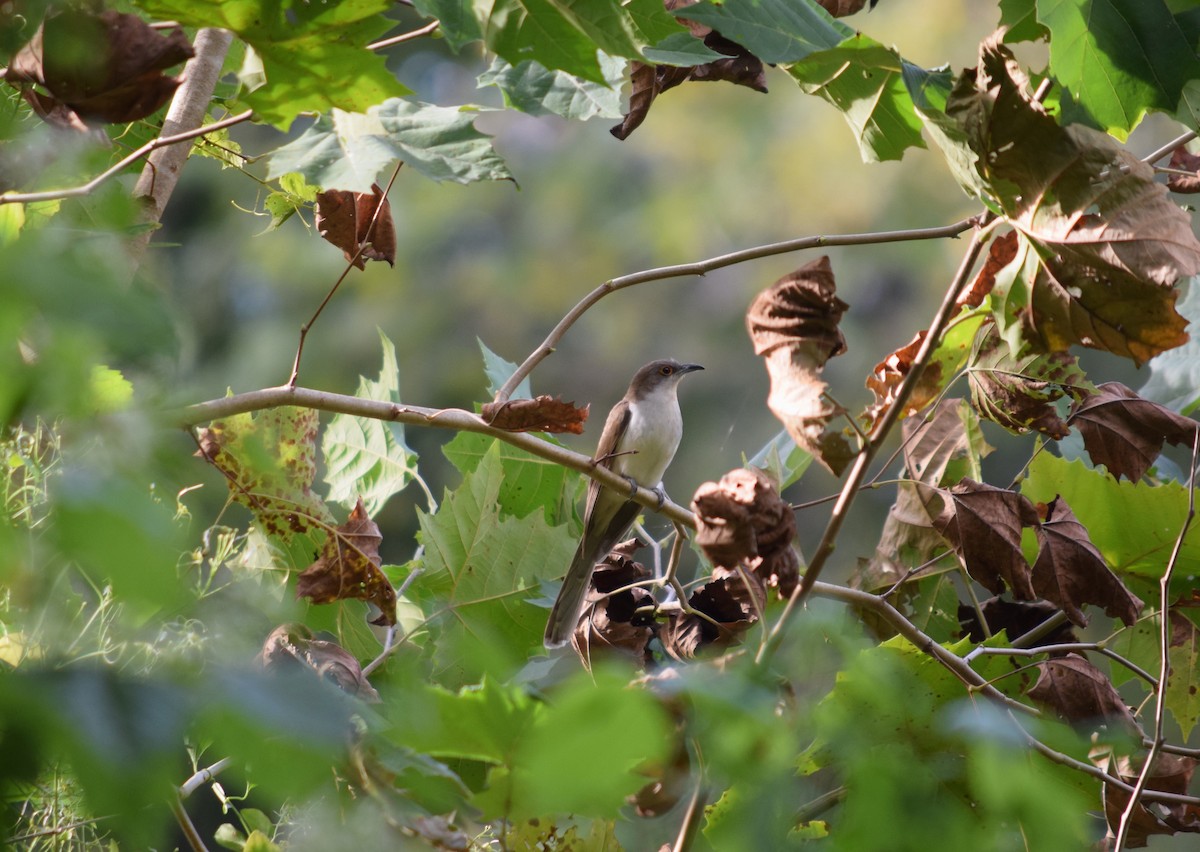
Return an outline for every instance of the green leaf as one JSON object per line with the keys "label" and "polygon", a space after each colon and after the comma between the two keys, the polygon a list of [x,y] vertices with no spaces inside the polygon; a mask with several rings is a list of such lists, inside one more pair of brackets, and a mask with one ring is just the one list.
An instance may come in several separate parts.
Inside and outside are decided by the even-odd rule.
{"label": "green leaf", "polygon": [[126,409],[133,397],[134,392],[132,384],[117,370],[98,365],[93,368],[87,390],[93,409],[99,413],[110,413]]}
{"label": "green leaf", "polygon": [[643,55],[646,61],[653,64],[661,64],[685,67],[703,64],[726,58],[725,55],[712,50],[706,46],[702,40],[686,32],[672,34],[654,46],[643,49]]}
{"label": "green leaf", "polygon": [[743,465],[756,467],[766,471],[779,483],[780,492],[800,479],[813,461],[812,455],[798,447],[785,428],[762,447],[747,461],[743,456]]}
{"label": "green leaf", "polygon": [[856,34],[854,30],[831,16],[826,10],[810,0],[726,0],[720,3],[704,2],[674,10],[675,15],[702,23],[720,31],[722,35],[742,45],[765,63],[785,64],[802,60],[813,53],[834,48]]}
{"label": "green leaf", "polygon": [[387,69],[385,56],[366,50],[366,45],[395,25],[382,14],[392,8],[390,0],[342,0],[336,3],[281,3],[276,0],[139,0],[139,5],[148,12],[192,26],[229,28],[253,48],[261,60],[266,82],[262,87],[243,94],[243,99],[254,111],[257,118],[285,130],[301,112],[324,112],[334,108],[349,111],[362,111],[389,98],[411,93]]}
{"label": "green leaf", "polygon": [[1037,0],[999,0],[1000,16],[1000,25],[1007,28],[1004,38],[1005,43],[1012,43],[1024,41],[1034,41],[1047,37],[1050,32],[1037,20]]}
{"label": "green leaf", "polygon": [[903,61],[896,52],[861,34],[855,34],[832,49],[811,54],[787,69],[804,91],[821,97],[840,110],[853,131],[864,161],[869,162],[900,159],[908,147],[925,147],[921,134],[922,123],[916,112],[902,74]]}
{"label": "green leaf", "polygon": [[425,551],[419,565],[425,571],[412,593],[433,618],[435,681],[451,686],[477,682],[485,672],[500,677],[509,677],[526,661],[530,649],[540,647],[547,612],[528,602],[540,581],[562,573],[576,544],[564,527],[548,527],[541,513],[533,512],[521,519],[501,516],[500,495],[506,478],[498,444],[488,450],[475,469],[452,494],[448,492],[436,514],[419,513],[420,539]]}
{"label": "green leaf", "polygon": [[986,199],[985,184],[976,167],[978,156],[971,148],[966,134],[958,122],[946,115],[946,105],[955,80],[947,66],[928,70],[903,61],[901,74],[916,112],[924,122],[926,132],[942,152],[953,176],[970,197]]}
{"label": "green leaf", "polygon": [[[1170,613],[1170,644],[1168,651],[1170,674],[1165,695],[1166,706],[1179,725],[1185,741],[1200,719],[1200,693],[1194,688],[1200,677],[1200,631],[1190,619],[1176,611]],[[1141,619],[1135,624],[1120,631],[1105,642],[1108,646],[1146,671],[1157,676],[1161,661],[1160,631],[1161,619],[1159,613],[1155,612]],[[1114,661],[1111,665],[1111,678],[1116,687],[1138,677],[1132,671]]]}
{"label": "green leaf", "polygon": [[[1164,571],[1187,512],[1187,488],[1172,480],[1155,486],[1145,482],[1116,481],[1110,474],[1088,468],[1081,459],[1069,462],[1042,451],[1030,465],[1020,491],[1032,501],[1047,503],[1060,494],[1071,508],[1112,570],[1123,579],[1136,581],[1135,593],[1153,596],[1157,594],[1157,584]],[[1184,542],[1176,569],[1176,577],[1185,578],[1200,573],[1200,537],[1190,536]]]}
{"label": "green leaf", "polygon": [[497,498],[502,515],[522,518],[541,508],[546,522],[552,525],[565,522],[570,516],[574,493],[579,477],[565,468],[494,438],[476,433],[461,432],[443,447],[444,454],[464,476],[472,474],[490,453],[498,454],[502,468],[503,476]]}
{"label": "green leaf", "polygon": [[[360,497],[368,515],[374,517],[391,496],[402,490],[417,476],[416,455],[405,443],[404,430],[402,424],[338,413],[333,417],[324,434],[322,448],[326,465],[325,480],[330,487],[328,499],[342,504],[350,510]],[[373,381],[360,377],[356,398],[400,404],[399,374],[394,345],[383,332],[378,330],[384,355],[379,378]]]}
{"label": "green leaf", "polygon": [[[1037,17],[1050,31],[1050,73],[1066,88],[1071,98],[1063,102],[1064,120],[1091,124],[1123,140],[1150,109],[1172,113],[1178,108],[1185,83],[1200,76],[1200,59],[1163,0],[1037,0]],[[1183,116],[1194,128],[1200,116]]]}
{"label": "green leaf", "polygon": [[531,115],[555,114],[564,118],[583,121],[595,117],[620,118],[623,114],[619,89],[624,76],[625,62],[601,54],[601,67],[607,83],[603,85],[578,78],[561,71],[551,71],[530,59],[514,67],[502,59],[496,58],[489,69],[477,79],[480,86],[494,85],[501,90],[508,106]]}
{"label": "green leaf", "polygon": [[483,39],[483,30],[479,21],[476,17],[471,0],[414,0],[413,6],[426,17],[436,18],[439,22],[438,32],[456,53],[465,45]]}
{"label": "green leaf", "polygon": [[292,171],[301,174],[307,182],[320,186],[368,193],[380,171],[398,159],[423,174],[439,181],[449,180],[464,184],[476,181],[512,179],[512,175],[491,146],[490,137],[475,130],[472,116],[464,109],[435,106],[393,98],[361,114],[335,110],[318,118],[317,122],[293,142],[276,150],[270,157],[269,180]]}
{"label": "green leaf", "polygon": [[[518,365],[508,361],[492,351],[481,339],[476,338],[483,357],[485,373],[488,381],[488,394],[493,397],[498,391],[516,371]],[[512,394],[512,398],[533,398],[530,380],[527,375],[518,385]]]}
{"label": "green leaf", "polygon": [[491,678],[484,678],[480,685],[452,691],[436,686],[426,686],[408,691],[404,701],[390,703],[386,709],[398,715],[395,727],[388,735],[397,742],[423,753],[444,759],[459,759],[483,762],[495,765],[505,765],[511,760],[516,742],[545,709],[543,704],[531,701],[522,688],[501,685]]}

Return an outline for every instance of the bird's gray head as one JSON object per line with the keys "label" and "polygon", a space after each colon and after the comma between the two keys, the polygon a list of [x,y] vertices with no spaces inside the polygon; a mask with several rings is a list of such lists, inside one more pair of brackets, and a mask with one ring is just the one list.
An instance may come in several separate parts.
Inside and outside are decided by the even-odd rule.
{"label": "bird's gray head", "polygon": [[641,399],[661,388],[674,388],[685,374],[705,369],[700,365],[681,363],[672,359],[653,361],[640,368],[631,381],[627,395],[628,399]]}

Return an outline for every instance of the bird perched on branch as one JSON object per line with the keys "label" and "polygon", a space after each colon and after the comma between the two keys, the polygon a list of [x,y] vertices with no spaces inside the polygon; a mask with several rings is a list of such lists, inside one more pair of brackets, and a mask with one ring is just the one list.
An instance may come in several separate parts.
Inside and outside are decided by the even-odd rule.
{"label": "bird perched on branch", "polygon": [[583,608],[595,564],[623,539],[639,513],[640,505],[630,499],[638,484],[658,490],[661,505],[666,499],[661,487],[663,474],[674,457],[682,436],[682,421],[677,396],[678,384],[682,377],[704,367],[671,360],[656,360],[642,367],[634,376],[625,395],[609,412],[593,461],[628,479],[632,489],[629,496],[607,488],[593,479],[588,486],[582,537],[549,618],[544,637],[545,647],[555,648],[566,644],[574,632]]}

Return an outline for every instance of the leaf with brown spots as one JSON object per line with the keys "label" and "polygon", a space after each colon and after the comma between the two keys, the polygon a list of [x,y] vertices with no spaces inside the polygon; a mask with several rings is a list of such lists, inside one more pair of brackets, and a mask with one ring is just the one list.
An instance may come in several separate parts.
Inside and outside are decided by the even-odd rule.
{"label": "leaf with brown spots", "polygon": [[490,402],[482,405],[480,415],[487,424],[496,428],[514,432],[535,431],[558,433],[582,434],[589,412],[589,406],[578,407],[572,402],[566,402],[557,397],[542,395],[532,399],[507,400],[500,403]]}
{"label": "leaf with brown spots", "polygon": [[1118,479],[1123,475],[1132,481],[1139,481],[1161,453],[1164,443],[1189,446],[1196,439],[1197,423],[1163,406],[1140,397],[1129,388],[1118,382],[1100,384],[1095,392],[1087,395],[1075,403],[1067,422],[1079,430],[1093,463],[1105,465],[1111,474]]}
{"label": "leaf with brown spots", "polygon": [[849,307],[836,296],[836,286],[828,257],[824,256],[782,278],[755,298],[746,315],[747,327],[757,354],[764,358],[772,383],[767,405],[782,422],[797,445],[809,452],[835,475],[839,475],[855,453],[843,434],[825,431],[829,420],[841,411],[823,395],[827,384],[819,377],[827,360],[846,351],[846,342],[838,326],[841,316]]}
{"label": "leaf with brown spots", "polygon": [[304,597],[316,604],[330,603],[338,600],[359,599],[376,605],[382,613],[371,623],[389,626],[396,624],[396,592],[380,568],[379,546],[383,538],[378,527],[368,516],[360,499],[345,523],[330,531],[319,558],[298,576],[296,597]]}
{"label": "leaf with brown spots", "polygon": [[1135,623],[1144,605],[1113,573],[1066,502],[1059,496],[1044,508],[1044,516],[1036,531],[1040,549],[1032,573],[1033,587],[1038,596],[1061,607],[1073,624],[1084,627],[1089,623],[1080,606],[1088,603],[1103,606],[1107,615],[1119,619],[1129,627]]}
{"label": "leaf with brown spots", "polygon": [[332,525],[335,520],[323,500],[312,491],[316,470],[318,415],[315,410],[292,407],[280,407],[253,414],[247,413],[212,422],[209,427],[197,429],[198,455],[212,464],[226,476],[233,499],[249,508],[266,533],[288,539],[294,534]]}
{"label": "leaf with brown spots", "polygon": [[345,258],[361,270],[365,268],[365,260],[383,260],[394,266],[396,257],[396,233],[389,202],[378,185],[373,183],[371,194],[332,189],[317,193],[315,222],[318,232],[326,241],[343,250]]}
{"label": "leaf with brown spots", "polygon": [[1018,600],[1031,600],[1036,597],[1031,581],[1031,569],[1021,550],[1021,529],[1038,524],[1036,509],[1028,499],[1020,494],[963,478],[960,484],[942,492],[947,504],[942,513],[934,522],[935,527],[953,547],[969,574],[994,594],[1002,594],[1007,585]]}
{"label": "leaf with brown spots", "polygon": [[13,56],[4,80],[18,89],[37,113],[51,123],[86,131],[88,122],[129,123],[154,113],[171,97],[181,81],[162,72],[194,55],[183,30],[177,27],[164,36],[136,16],[107,10],[95,15],[83,9],[67,8],[47,16],[29,43]]}
{"label": "leaf with brown spots", "polygon": [[1055,409],[1054,402],[1069,394],[1077,399],[1091,386],[1072,355],[1066,352],[1055,352],[1043,355],[1033,354],[1015,357],[1008,344],[989,322],[977,338],[970,357],[968,377],[972,403],[980,415],[1017,434],[1036,431],[1056,440],[1066,437],[1070,430]]}

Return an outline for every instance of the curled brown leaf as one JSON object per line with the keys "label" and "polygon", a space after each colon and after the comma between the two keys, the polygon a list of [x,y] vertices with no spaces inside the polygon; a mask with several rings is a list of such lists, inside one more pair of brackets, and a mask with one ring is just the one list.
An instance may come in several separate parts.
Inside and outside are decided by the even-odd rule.
{"label": "curled brown leaf", "polygon": [[379,546],[383,538],[378,527],[367,514],[360,498],[345,523],[330,531],[319,558],[299,575],[296,597],[306,597],[316,604],[330,603],[337,600],[358,599],[375,604],[382,612],[372,623],[391,626],[395,624],[397,596],[393,587],[380,568]]}
{"label": "curled brown leaf", "polygon": [[310,629],[301,624],[286,624],[274,629],[266,639],[258,659],[266,670],[282,672],[298,666],[306,667],[346,692],[371,703],[380,702],[380,696],[363,675],[361,667],[357,659],[335,642],[315,639]]}
{"label": "curled brown leaf", "polygon": [[1172,171],[1168,175],[1167,186],[1171,191],[1182,194],[1192,194],[1200,192],[1200,157],[1187,151],[1186,147],[1180,146],[1173,151],[1169,166]]}
{"label": "curled brown leaf", "polygon": [[589,406],[578,407],[572,402],[566,402],[557,397],[542,395],[532,399],[507,400],[500,403],[490,402],[482,405],[480,415],[488,425],[508,431],[539,431],[553,433],[582,434],[589,412]]}
{"label": "curled brown leaf", "polygon": [[332,189],[317,193],[315,221],[318,232],[326,241],[343,250],[345,258],[361,270],[365,268],[365,260],[383,260],[394,266],[396,258],[396,233],[389,202],[378,185],[373,183],[371,194]]}
{"label": "curled brown leaf", "polygon": [[1031,569],[1021,550],[1021,529],[1027,526],[1037,526],[1038,518],[1034,505],[1024,495],[964,478],[959,484],[942,492],[946,502],[944,510],[934,522],[935,527],[953,547],[970,576],[994,594],[1002,594],[1007,585],[1018,600],[1031,600],[1036,597],[1031,580]]}
{"label": "curled brown leaf", "polygon": [[1102,726],[1114,733],[1122,733],[1141,741],[1142,732],[1131,711],[1106,675],[1081,655],[1073,653],[1063,657],[1049,659],[1038,664],[1039,672],[1038,681],[1026,692],[1029,697],[1053,710],[1058,716],[1071,724],[1091,729]]}
{"label": "curled brown leaf", "polygon": [[171,97],[181,80],[164,74],[163,70],[182,63],[194,54],[182,29],[176,28],[164,35],[134,15],[108,11],[95,14],[81,8],[66,8],[47,16],[30,41],[13,56],[4,79],[19,90],[36,112],[49,122],[79,130],[87,130],[87,122],[127,123],[153,114]]}
{"label": "curled brown leaf", "polygon": [[848,306],[838,298],[829,258],[824,256],[782,278],[755,298],[746,315],[747,328],[757,354],[763,356],[771,379],[771,389],[767,405],[782,422],[793,440],[833,473],[839,475],[854,454],[844,435],[825,431],[829,420],[842,411],[825,397],[826,383],[819,377],[827,360],[846,351],[846,342],[837,324]]}
{"label": "curled brown leaf", "polygon": [[1161,453],[1164,443],[1175,445],[1189,445],[1196,439],[1197,423],[1159,404],[1140,397],[1133,390],[1118,382],[1099,384],[1095,393],[1089,393],[1073,405],[1067,422],[1079,430],[1093,463],[1105,465],[1114,478],[1125,476],[1132,481],[1140,480]]}

